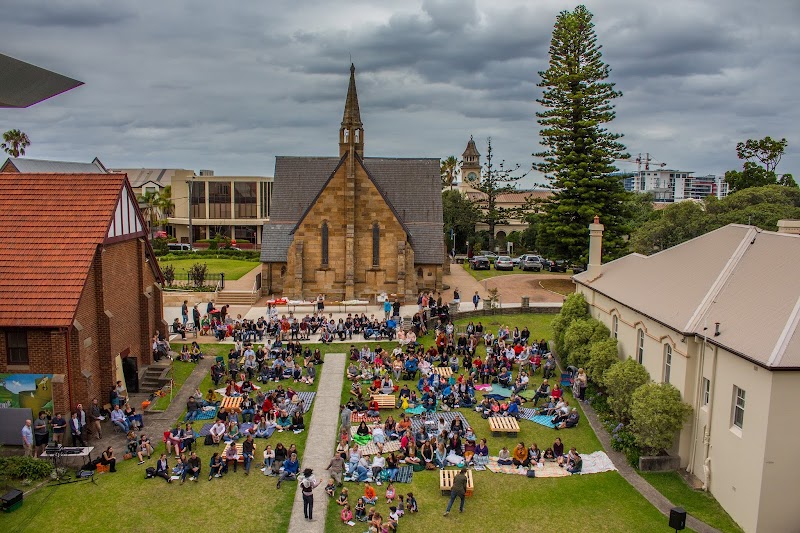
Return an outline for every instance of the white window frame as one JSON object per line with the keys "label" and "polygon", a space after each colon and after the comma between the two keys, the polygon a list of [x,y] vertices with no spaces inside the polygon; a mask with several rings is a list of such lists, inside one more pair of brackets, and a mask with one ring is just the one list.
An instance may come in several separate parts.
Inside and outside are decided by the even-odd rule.
{"label": "white window frame", "polygon": [[[743,427],[744,418],[746,406],[746,391],[735,385],[733,387],[732,418],[731,423],[732,427],[737,428],[741,431]],[[736,415],[741,412],[741,417]]]}
{"label": "white window frame", "polygon": [[711,383],[708,378],[703,377],[702,405],[702,406],[706,406],[710,403]]}
{"label": "white window frame", "polygon": [[670,383],[672,360],[672,348],[670,344],[665,344],[664,353],[663,381],[665,383]]}
{"label": "white window frame", "polygon": [[643,364],[644,348],[644,330],[640,328],[637,334],[637,360],[639,364]]}
{"label": "white window frame", "polygon": [[618,331],[619,319],[617,315],[613,315],[612,318],[612,337],[616,339],[618,339]]}

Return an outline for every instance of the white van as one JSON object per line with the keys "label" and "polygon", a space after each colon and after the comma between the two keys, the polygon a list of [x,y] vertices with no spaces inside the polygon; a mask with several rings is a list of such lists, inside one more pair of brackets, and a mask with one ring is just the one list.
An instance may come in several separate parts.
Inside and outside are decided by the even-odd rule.
{"label": "white van", "polygon": [[186,243],[169,243],[167,244],[169,252],[189,252],[196,251],[190,244]]}

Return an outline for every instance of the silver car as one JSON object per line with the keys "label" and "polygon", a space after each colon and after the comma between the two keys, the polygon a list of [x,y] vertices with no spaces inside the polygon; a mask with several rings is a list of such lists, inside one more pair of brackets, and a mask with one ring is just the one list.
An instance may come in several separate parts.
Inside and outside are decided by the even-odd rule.
{"label": "silver car", "polygon": [[512,259],[508,256],[499,256],[495,262],[495,269],[499,271],[500,270],[513,270],[513,264]]}
{"label": "silver car", "polygon": [[543,266],[542,262],[536,256],[528,255],[520,264],[521,269],[524,271],[533,270],[531,271],[539,272],[542,270]]}

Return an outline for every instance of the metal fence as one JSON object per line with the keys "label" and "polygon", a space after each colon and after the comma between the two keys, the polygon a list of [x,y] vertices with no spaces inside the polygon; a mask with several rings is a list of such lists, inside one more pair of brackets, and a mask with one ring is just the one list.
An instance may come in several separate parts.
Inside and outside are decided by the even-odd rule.
{"label": "metal fence", "polygon": [[[207,273],[202,284],[204,286],[217,286],[220,290],[225,288],[225,273]],[[176,273],[172,286],[194,286],[195,284],[194,280],[190,277],[188,273]]]}

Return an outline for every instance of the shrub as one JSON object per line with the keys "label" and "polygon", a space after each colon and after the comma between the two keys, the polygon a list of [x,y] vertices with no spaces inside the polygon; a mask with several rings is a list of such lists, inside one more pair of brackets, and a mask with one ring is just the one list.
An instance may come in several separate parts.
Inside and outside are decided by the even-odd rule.
{"label": "shrub", "polygon": [[624,425],[620,424],[611,429],[611,445],[614,450],[619,451],[625,454],[627,460],[631,466],[638,468],[641,451],[637,444],[635,435],[627,428]]}
{"label": "shrub", "polygon": [[219,246],[218,245],[218,241],[215,239],[209,241],[209,245],[208,250],[217,250]]}
{"label": "shrub", "polygon": [[196,287],[200,287],[204,285],[205,279],[208,273],[208,266],[204,263],[194,263],[190,268],[188,272],[188,277],[193,283]]}
{"label": "shrub", "polygon": [[175,269],[173,265],[169,264],[162,268],[162,273],[168,286],[172,285],[175,279]]}
{"label": "shrub", "polygon": [[575,320],[589,318],[588,305],[582,293],[572,293],[565,300],[559,315],[554,318],[551,324],[553,329],[556,353],[562,355],[563,350],[564,334],[571,323]]}
{"label": "shrub", "polygon": [[610,332],[606,326],[601,322],[593,318],[573,320],[564,333],[562,357],[568,364],[577,367],[585,367],[589,360],[591,345],[609,338]]}
{"label": "shrub", "polygon": [[163,238],[156,238],[151,241],[154,253],[158,256],[166,255],[169,251],[167,245],[167,239]]}
{"label": "shrub", "polygon": [[40,480],[49,477],[54,467],[51,462],[24,456],[9,456],[0,458],[0,471],[3,471],[9,478],[19,479]]}
{"label": "shrub", "polygon": [[643,366],[629,357],[627,360],[614,363],[605,373],[603,380],[609,399],[609,403],[612,410],[620,422],[627,424],[630,418],[631,399],[635,390],[650,380],[649,374]]}
{"label": "shrub", "polygon": [[671,447],[676,432],[681,429],[692,413],[692,407],[681,400],[680,391],[672,385],[667,383],[654,383],[650,382],[641,386],[634,391],[631,398],[630,415],[631,419],[630,430],[635,436],[636,442],[643,451],[652,454],[657,454]]}
{"label": "shrub", "polygon": [[592,345],[589,354],[589,360],[586,364],[586,371],[588,376],[591,381],[598,384],[602,384],[604,373],[614,364],[619,362],[618,349],[618,340],[610,337],[609,338],[596,342]]}

